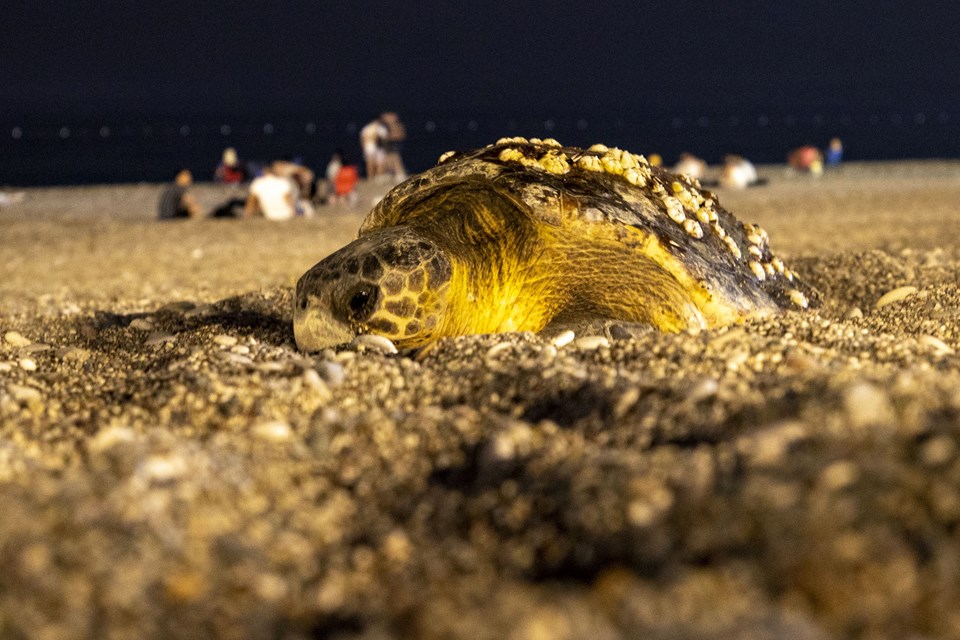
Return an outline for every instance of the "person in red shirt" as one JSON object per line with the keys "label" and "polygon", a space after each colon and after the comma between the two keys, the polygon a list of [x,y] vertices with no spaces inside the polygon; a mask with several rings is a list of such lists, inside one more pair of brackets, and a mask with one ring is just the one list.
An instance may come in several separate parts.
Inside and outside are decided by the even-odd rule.
{"label": "person in red shirt", "polygon": [[215,171],[215,180],[220,183],[229,184],[239,184],[245,182],[248,178],[247,173],[244,167],[239,161],[237,153],[235,149],[231,147],[224,150],[222,157],[222,161]]}

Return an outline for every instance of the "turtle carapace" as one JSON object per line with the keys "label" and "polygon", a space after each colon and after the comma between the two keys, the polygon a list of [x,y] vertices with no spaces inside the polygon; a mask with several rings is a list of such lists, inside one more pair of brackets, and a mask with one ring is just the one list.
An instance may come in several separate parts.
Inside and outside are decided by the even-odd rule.
{"label": "turtle carapace", "polygon": [[297,283],[294,316],[295,341],[302,350],[316,350],[346,342],[361,333],[380,334],[402,347],[418,347],[445,336],[514,331],[541,331],[597,321],[641,323],[672,332],[718,326],[785,309],[804,309],[817,303],[816,293],[796,277],[770,250],[766,233],[755,225],[741,223],[695,181],[652,166],[641,156],[599,144],[586,149],[563,147],[553,140],[507,138],[477,151],[445,154],[436,167],[406,180],[388,193],[363,221],[358,239],[314,265]]}

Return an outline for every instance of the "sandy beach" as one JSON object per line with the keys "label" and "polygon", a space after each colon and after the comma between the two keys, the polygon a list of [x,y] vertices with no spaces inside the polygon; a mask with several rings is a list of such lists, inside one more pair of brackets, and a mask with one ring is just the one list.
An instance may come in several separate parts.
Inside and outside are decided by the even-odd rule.
{"label": "sandy beach", "polygon": [[[743,192],[716,190],[725,209],[768,230],[774,251],[823,294],[823,307],[691,335],[650,335],[613,342],[579,341],[560,346],[527,333],[445,339],[430,352],[390,355],[365,347],[304,354],[296,350],[291,325],[292,288],[303,271],[351,239],[381,186],[364,183],[358,208],[320,208],[318,218],[278,224],[260,220],[154,221],[159,184],[28,189],[22,202],[0,208],[0,638],[341,638],[692,639],[960,638],[960,161],[848,164],[818,179],[764,166],[769,184]],[[234,194],[226,187],[199,184],[196,195],[208,208]]]}

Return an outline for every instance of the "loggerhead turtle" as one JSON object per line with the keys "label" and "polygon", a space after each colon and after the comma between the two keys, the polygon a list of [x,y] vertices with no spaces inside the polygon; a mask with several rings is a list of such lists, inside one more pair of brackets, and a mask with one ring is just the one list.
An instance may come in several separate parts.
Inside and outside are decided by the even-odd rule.
{"label": "loggerhead turtle", "polygon": [[743,224],[719,205],[714,195],[701,189],[698,182],[649,165],[643,157],[601,144],[583,149],[562,146],[554,140],[508,138],[469,153],[447,152],[437,166],[398,185],[365,217],[356,240],[319,262],[297,281],[293,328],[298,347],[310,351],[346,342],[361,333],[380,334],[402,347],[418,347],[445,336],[515,331],[557,331],[565,327],[606,322],[639,323],[672,332],[718,326],[785,309],[805,309],[818,303],[815,291],[796,277],[769,249],[767,234],[757,225]]}

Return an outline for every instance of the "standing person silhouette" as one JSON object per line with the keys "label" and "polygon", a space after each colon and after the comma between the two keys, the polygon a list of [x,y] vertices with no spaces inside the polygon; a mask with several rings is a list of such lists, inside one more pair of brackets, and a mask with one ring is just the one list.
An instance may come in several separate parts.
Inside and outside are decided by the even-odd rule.
{"label": "standing person silhouette", "polygon": [[398,182],[406,179],[406,171],[401,156],[402,143],[406,140],[406,132],[405,127],[395,112],[386,112],[380,116],[386,128],[386,135],[384,145],[383,171]]}
{"label": "standing person silhouette", "polygon": [[360,129],[360,143],[364,159],[367,179],[373,179],[378,177],[383,173],[384,155],[383,145],[387,135],[387,129],[381,118],[376,118]]}

